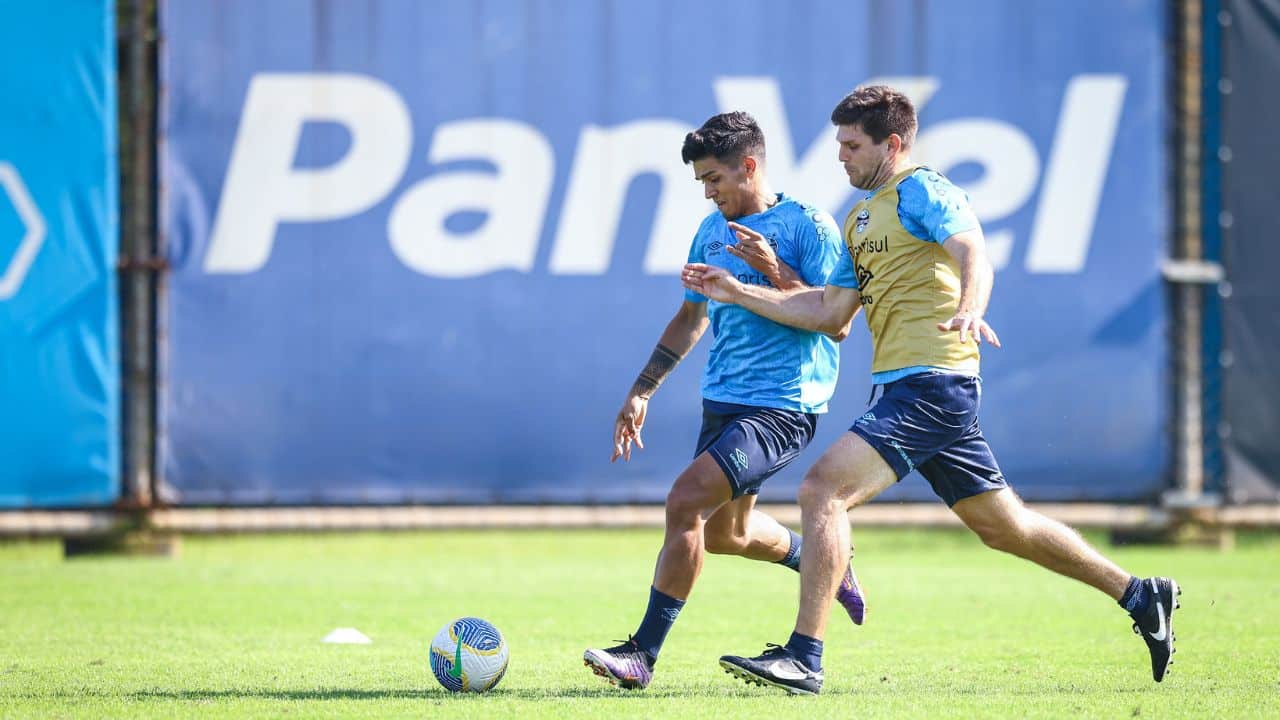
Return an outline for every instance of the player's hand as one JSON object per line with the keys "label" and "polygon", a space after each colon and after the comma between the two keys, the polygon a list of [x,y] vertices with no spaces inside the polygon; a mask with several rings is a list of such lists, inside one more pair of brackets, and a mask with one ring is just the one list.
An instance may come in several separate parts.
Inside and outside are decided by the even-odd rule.
{"label": "player's hand", "polygon": [[766,238],[761,233],[734,222],[728,222],[728,226],[734,233],[738,240],[736,244],[725,245],[725,249],[730,254],[743,260],[754,269],[771,278],[777,277],[780,271],[778,257]]}
{"label": "player's hand", "polygon": [[685,288],[720,302],[735,302],[735,298],[740,288],[740,282],[724,269],[699,263],[689,263],[684,266],[681,276],[682,282]]}
{"label": "player's hand", "polygon": [[640,433],[645,420],[648,399],[636,395],[632,395],[627,398],[617,416],[615,425],[613,454],[611,458],[611,463],[622,457],[625,461],[629,461],[633,444],[640,449],[644,448]]}
{"label": "player's hand", "polygon": [[975,342],[980,343],[985,340],[998,348],[1002,346],[995,331],[982,317],[971,313],[958,313],[949,320],[945,322],[937,324],[938,330],[944,332],[959,331],[961,342],[967,342],[969,333],[972,332]]}

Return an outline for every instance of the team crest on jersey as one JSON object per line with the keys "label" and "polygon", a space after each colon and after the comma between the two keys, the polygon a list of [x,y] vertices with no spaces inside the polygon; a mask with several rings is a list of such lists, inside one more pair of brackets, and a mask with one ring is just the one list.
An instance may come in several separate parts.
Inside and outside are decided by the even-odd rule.
{"label": "team crest on jersey", "polygon": [[859,234],[864,233],[869,223],[870,216],[868,210],[864,208],[858,214],[855,218],[855,232]]}

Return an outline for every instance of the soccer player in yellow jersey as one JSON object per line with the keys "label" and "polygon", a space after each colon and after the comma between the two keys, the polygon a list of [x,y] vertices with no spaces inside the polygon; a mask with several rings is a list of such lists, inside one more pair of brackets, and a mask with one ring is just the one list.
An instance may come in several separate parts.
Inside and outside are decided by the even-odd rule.
{"label": "soccer player in yellow jersey", "polygon": [[[788,292],[740,282],[724,270],[699,263],[687,264],[681,278],[688,289],[716,301],[735,303],[759,315],[798,328],[828,332],[844,327],[860,309],[864,310],[873,342],[872,382],[884,390],[880,398],[808,471],[799,491],[805,547],[801,557],[802,588],[797,622],[789,642],[755,657],[723,656],[720,665],[736,676],[799,694],[816,694],[822,687],[821,654],[831,599],[849,558],[850,532],[846,511],[871,499],[915,469],[986,545],[1021,557],[1106,592],[1130,613],[1150,652],[1153,678],[1161,681],[1174,653],[1171,618],[1180,591],[1176,581],[1160,577],[1139,579],[1108,560],[1071,529],[1026,507],[1007,483],[977,422],[981,387],[978,344],[984,340],[999,348],[999,338],[984,318],[993,280],[982,231],[964,193],[935,171],[912,162],[909,155],[918,125],[914,108],[907,96],[887,86],[868,86],[847,95],[832,112],[840,158],[852,185],[868,193],[852,209],[843,225],[845,252],[824,288]],[[738,237],[752,238],[752,229],[736,226]]]}

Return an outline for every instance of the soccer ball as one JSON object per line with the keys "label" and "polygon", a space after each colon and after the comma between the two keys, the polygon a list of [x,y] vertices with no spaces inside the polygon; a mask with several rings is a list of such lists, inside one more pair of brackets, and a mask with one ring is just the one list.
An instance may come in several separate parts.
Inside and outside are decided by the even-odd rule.
{"label": "soccer ball", "polygon": [[485,692],[495,687],[505,674],[509,657],[508,647],[500,632],[490,622],[474,617],[463,617],[446,624],[436,635],[432,641],[430,651],[430,663],[433,674],[443,687],[454,692]]}

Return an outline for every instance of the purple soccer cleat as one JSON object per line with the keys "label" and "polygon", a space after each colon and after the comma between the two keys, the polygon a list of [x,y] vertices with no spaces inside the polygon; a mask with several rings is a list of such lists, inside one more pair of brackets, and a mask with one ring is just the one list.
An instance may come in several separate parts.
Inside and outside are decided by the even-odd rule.
{"label": "purple soccer cleat", "polygon": [[845,610],[855,625],[862,625],[867,611],[866,595],[859,584],[851,563],[837,590],[836,599]]}
{"label": "purple soccer cleat", "polygon": [[591,668],[595,674],[624,689],[645,689],[652,679],[652,662],[647,653],[638,647],[632,638],[624,643],[605,649],[589,649],[584,652],[584,665]]}

